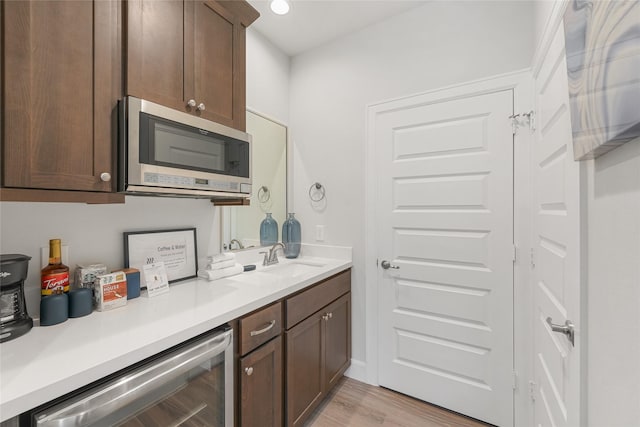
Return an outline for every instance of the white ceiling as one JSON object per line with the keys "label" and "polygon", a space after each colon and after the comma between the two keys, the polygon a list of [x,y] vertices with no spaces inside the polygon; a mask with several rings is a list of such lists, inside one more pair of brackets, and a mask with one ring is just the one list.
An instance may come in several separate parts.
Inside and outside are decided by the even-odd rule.
{"label": "white ceiling", "polygon": [[267,0],[249,0],[249,3],[262,14],[259,19],[253,23],[251,28],[256,30],[289,56],[293,56],[354,31],[424,4],[426,0],[290,0],[291,10],[287,15],[281,16],[275,14],[271,11]]}

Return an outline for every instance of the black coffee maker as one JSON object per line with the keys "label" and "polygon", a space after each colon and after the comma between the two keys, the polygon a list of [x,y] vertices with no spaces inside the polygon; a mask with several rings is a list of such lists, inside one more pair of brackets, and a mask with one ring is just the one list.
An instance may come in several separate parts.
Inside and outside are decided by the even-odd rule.
{"label": "black coffee maker", "polygon": [[19,254],[0,254],[0,342],[8,341],[25,334],[33,327],[33,320],[28,316],[27,311],[24,293],[24,282],[27,276],[28,264],[31,257]]}

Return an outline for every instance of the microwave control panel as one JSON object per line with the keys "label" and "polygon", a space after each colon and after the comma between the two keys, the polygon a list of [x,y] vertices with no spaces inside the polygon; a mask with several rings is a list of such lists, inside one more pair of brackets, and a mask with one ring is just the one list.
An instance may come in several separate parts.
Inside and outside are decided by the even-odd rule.
{"label": "microwave control panel", "polygon": [[236,192],[240,192],[241,184],[237,182],[222,182],[209,179],[197,178],[183,176],[164,174],[145,172],[144,175],[144,185],[161,186],[181,188],[201,189],[213,191]]}

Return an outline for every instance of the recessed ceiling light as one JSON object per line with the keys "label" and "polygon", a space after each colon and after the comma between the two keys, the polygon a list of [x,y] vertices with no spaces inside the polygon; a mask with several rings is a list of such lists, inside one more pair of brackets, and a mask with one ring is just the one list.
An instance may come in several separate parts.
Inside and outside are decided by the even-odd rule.
{"label": "recessed ceiling light", "polygon": [[284,15],[288,13],[290,9],[289,1],[285,0],[272,0],[270,4],[270,7],[272,11],[276,14],[280,15]]}

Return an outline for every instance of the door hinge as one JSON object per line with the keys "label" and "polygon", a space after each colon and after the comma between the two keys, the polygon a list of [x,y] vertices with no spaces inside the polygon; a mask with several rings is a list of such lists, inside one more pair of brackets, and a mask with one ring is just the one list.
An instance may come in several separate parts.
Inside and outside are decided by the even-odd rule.
{"label": "door hinge", "polygon": [[517,246],[515,245],[513,245],[513,250],[512,259],[514,263],[517,261]]}
{"label": "door hinge", "polygon": [[380,266],[379,265],[379,259],[376,259],[376,267]]}
{"label": "door hinge", "polygon": [[532,269],[534,269],[536,265],[535,262],[535,253],[534,248],[530,248],[530,264]]}
{"label": "door hinge", "polygon": [[530,380],[528,384],[529,386],[529,393],[531,401],[535,401],[536,399],[536,383],[532,380]]}
{"label": "door hinge", "polygon": [[515,113],[508,117],[511,121],[512,133],[514,136],[517,134],[517,130],[519,125],[519,121],[518,116],[519,118],[520,114],[515,114]]}
{"label": "door hinge", "polygon": [[513,390],[517,390],[518,378],[517,372],[515,371],[513,371],[513,375],[512,388]]}

